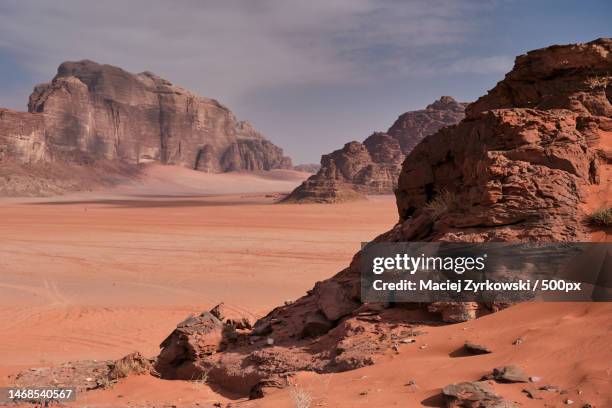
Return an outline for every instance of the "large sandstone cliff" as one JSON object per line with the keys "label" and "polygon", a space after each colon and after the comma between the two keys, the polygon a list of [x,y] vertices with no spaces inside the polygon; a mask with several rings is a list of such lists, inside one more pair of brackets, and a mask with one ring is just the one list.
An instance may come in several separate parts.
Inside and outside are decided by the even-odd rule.
{"label": "large sandstone cliff", "polygon": [[[404,160],[396,194],[400,219],[392,229],[376,238],[376,242],[427,241],[464,241],[561,242],[590,240],[594,227],[585,222],[587,204],[610,207],[612,199],[612,78],[612,39],[601,39],[585,44],[556,46],[534,51],[518,57],[514,69],[494,89],[467,108],[467,117],[458,125],[442,129],[420,142]],[[473,303],[395,304],[363,304],[360,299],[360,253],[356,253],[350,266],[328,280],[318,282],[308,294],[294,302],[277,308],[254,324],[253,330],[236,332],[231,324],[209,324],[205,314],[180,325],[163,344],[157,367],[161,375],[168,378],[184,378],[207,372],[211,381],[238,392],[251,392],[252,397],[261,395],[266,386],[286,386],[288,376],[297,369],[324,372],[341,371],[373,363],[376,357],[419,335],[418,321],[440,319],[449,322],[464,321],[496,310],[504,305]],[[216,338],[209,333],[225,331]]]}
{"label": "large sandstone cliff", "polygon": [[321,157],[321,169],[292,192],[284,201],[290,202],[339,202],[359,198],[364,194],[391,194],[396,186],[402,162],[407,154],[426,136],[434,133],[441,128],[458,123],[464,116],[465,103],[458,103],[450,96],[444,96],[421,110],[408,112],[401,115],[385,133],[375,132],[361,143],[354,141],[347,143],[343,148]]}
{"label": "large sandstone cliff", "polygon": [[24,163],[63,162],[107,160],[133,164],[155,161],[167,164],[180,165],[207,172],[266,170],[291,167],[291,160],[283,154],[282,150],[267,140],[247,122],[238,121],[232,112],[215,100],[196,95],[148,72],[133,74],[116,67],[85,61],[62,63],[52,82],[36,86],[29,100],[29,114],[2,110],[0,117],[0,160]]}

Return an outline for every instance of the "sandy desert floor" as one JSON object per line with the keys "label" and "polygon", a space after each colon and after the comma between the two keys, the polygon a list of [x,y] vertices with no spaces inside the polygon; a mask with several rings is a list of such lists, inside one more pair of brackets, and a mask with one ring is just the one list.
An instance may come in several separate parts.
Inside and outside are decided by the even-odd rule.
{"label": "sandy desert floor", "polygon": [[298,298],[316,281],[330,276],[345,267],[362,242],[391,227],[396,219],[394,200],[389,196],[339,206],[274,204],[277,192],[287,192],[307,176],[303,173],[279,172],[258,175],[230,174],[212,176],[187,170],[152,167],[145,182],[116,188],[111,191],[75,194],[51,199],[3,199],[0,203],[0,328],[4,334],[0,339],[0,370],[5,372],[15,367],[55,363],[69,359],[98,359],[115,358],[137,349],[148,355],[156,355],[160,341],[186,316],[206,310],[222,301],[229,307],[257,317],[286,300]]}
{"label": "sandy desert floor", "polygon": [[[612,407],[612,345],[609,340],[612,324],[612,303],[524,303],[470,322],[424,329],[428,334],[418,338],[417,343],[403,345],[397,354],[388,355],[372,366],[349,372],[321,375],[301,372],[294,381],[296,388],[304,390],[312,396],[314,405],[329,407],[441,407],[440,389],[448,384],[478,380],[495,367],[514,364],[524,368],[529,375],[542,377],[537,384],[494,384],[494,390],[508,400],[519,403],[521,407],[565,407],[568,399],[574,402],[572,406],[584,407],[587,403],[595,407]],[[274,393],[262,402],[254,401],[253,407],[292,407],[292,392],[283,390]],[[460,352],[466,340],[489,346],[493,352],[485,355],[467,356]],[[559,386],[565,393],[540,392],[538,400],[528,398],[522,390],[527,388],[534,389],[545,384]],[[513,345],[514,339],[524,339],[520,345]]]}
{"label": "sandy desert floor", "polygon": [[[151,167],[145,181],[103,192],[94,192],[49,199],[0,199],[0,331],[0,385],[11,383],[7,375],[26,368],[82,359],[115,359],[136,350],[151,357],[157,354],[159,344],[185,316],[207,310],[221,301],[238,312],[260,316],[285,300],[298,298],[317,281],[330,276],[346,266],[361,243],[392,227],[397,217],[393,197],[386,196],[342,205],[273,205],[278,192],[287,192],[307,175],[293,172],[254,175],[234,174],[211,176],[186,170]],[[575,304],[525,304],[464,324],[428,328],[416,344],[403,345],[398,353],[381,357],[379,364],[350,372],[322,375],[303,373],[296,375],[294,389],[280,390],[260,401],[239,401],[239,407],[292,407],[294,390],[303,390],[313,398],[313,406],[335,407],[440,406],[439,389],[448,383],[477,380],[496,366],[513,363],[523,366],[528,373],[567,390],[567,394],[548,393],[543,400],[527,400],[520,384],[496,385],[497,392],[526,406],[564,406],[568,397],[580,407],[587,402],[596,407],[612,407],[612,342],[612,304]],[[82,394],[76,406],[102,407],[151,405],[162,406],[210,406],[216,401],[231,402],[203,385],[179,381],[163,381],[147,376],[134,376],[108,390]],[[455,355],[466,340],[483,342],[495,350],[490,355],[466,357]],[[519,336],[525,340],[521,345],[511,345]]]}

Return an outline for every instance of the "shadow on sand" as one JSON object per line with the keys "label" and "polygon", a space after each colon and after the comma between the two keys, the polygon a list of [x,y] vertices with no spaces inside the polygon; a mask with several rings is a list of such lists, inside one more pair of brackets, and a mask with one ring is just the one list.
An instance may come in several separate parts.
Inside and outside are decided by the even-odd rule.
{"label": "shadow on sand", "polygon": [[205,200],[205,198],[212,198],[209,196],[204,196],[199,199],[161,199],[157,198],[141,199],[102,199],[82,200],[50,201],[30,203],[27,205],[47,205],[54,206],[77,205],[98,205],[109,206],[117,208],[174,208],[197,207],[230,206],[238,206],[258,204],[264,205],[271,204],[260,199],[250,198],[231,200]]}

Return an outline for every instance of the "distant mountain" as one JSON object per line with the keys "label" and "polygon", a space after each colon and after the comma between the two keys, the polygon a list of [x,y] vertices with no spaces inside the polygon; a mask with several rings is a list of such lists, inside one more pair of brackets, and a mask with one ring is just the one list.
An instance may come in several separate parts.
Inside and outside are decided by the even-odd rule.
{"label": "distant mountain", "polygon": [[401,115],[386,133],[375,132],[362,143],[354,141],[348,143],[341,149],[321,157],[321,169],[292,192],[284,201],[290,202],[339,202],[359,198],[364,194],[391,194],[396,186],[404,157],[426,136],[432,134],[443,127],[455,124],[463,119],[466,103],[459,103],[449,96],[444,96],[422,110],[408,112]]}
{"label": "distant mountain", "polygon": [[321,168],[320,164],[316,163],[308,163],[306,164],[302,164],[296,165],[294,166],[294,170],[304,172],[316,174]]}

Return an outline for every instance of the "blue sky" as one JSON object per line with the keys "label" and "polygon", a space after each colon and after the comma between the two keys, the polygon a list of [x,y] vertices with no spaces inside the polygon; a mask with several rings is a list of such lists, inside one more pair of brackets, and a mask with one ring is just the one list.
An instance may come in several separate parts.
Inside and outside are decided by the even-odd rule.
{"label": "blue sky", "polygon": [[585,42],[600,37],[612,37],[612,1],[531,0],[308,0],[254,0],[234,1],[184,0],[177,2],[158,0],[107,0],[103,2],[72,0],[5,0],[0,3],[0,106],[23,110],[33,86],[51,79],[60,63],[67,60],[90,59],[119,66],[132,72],[151,71],[200,94],[217,99],[234,111],[239,118],[248,120],[293,157],[295,162],[318,162],[321,154],[338,148],[350,140],[362,140],[375,130],[386,130],[398,115],[408,110],[419,109],[443,95],[450,95],[462,101],[471,101],[491,88],[511,68],[514,57],[529,50],[555,44]]}

